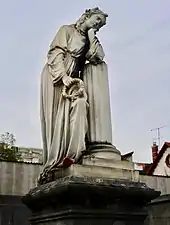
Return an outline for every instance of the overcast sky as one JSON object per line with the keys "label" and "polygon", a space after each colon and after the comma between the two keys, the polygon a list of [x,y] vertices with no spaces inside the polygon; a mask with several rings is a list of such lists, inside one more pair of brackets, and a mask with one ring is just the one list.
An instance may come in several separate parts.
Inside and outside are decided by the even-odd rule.
{"label": "overcast sky", "polygon": [[14,134],[17,140],[17,144],[21,146],[32,147],[41,147],[41,142],[39,116],[39,87],[41,71],[44,65],[49,45],[59,27],[64,24],[74,23],[87,8],[98,6],[109,15],[107,25],[99,32],[99,37],[104,47],[109,70],[109,74],[113,131],[113,142],[122,153],[131,151],[135,151],[134,161],[147,162],[151,160],[151,145],[156,133],[150,131],[150,129],[164,125],[168,126],[161,129],[161,142],[166,141],[170,141],[170,101],[169,103],[170,92],[170,0],[107,0],[103,1],[91,0],[74,0],[70,1],[48,0],[0,0],[0,53],[0,134],[7,131]]}

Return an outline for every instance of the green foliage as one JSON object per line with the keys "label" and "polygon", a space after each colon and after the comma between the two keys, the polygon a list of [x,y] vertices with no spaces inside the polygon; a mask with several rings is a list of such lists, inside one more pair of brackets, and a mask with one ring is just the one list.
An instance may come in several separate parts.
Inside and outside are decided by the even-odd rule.
{"label": "green foliage", "polygon": [[7,132],[4,134],[0,135],[0,160],[3,161],[7,161],[14,162],[21,161],[21,155],[18,150],[18,147],[15,146],[15,141],[16,141],[13,134],[11,134]]}

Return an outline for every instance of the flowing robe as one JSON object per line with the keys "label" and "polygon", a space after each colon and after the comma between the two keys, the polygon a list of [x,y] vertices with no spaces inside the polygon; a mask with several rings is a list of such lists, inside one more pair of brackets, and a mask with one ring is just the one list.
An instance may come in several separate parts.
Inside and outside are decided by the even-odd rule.
{"label": "flowing robe", "polygon": [[80,73],[83,69],[86,59],[92,62],[102,60],[104,56],[103,51],[96,38],[92,43],[89,44],[88,38],[78,32],[74,25],[65,25],[60,28],[51,45],[48,54],[48,59],[41,76],[41,97],[40,108],[41,126],[43,143],[44,161],[44,170],[51,168],[53,166],[59,166],[61,163],[64,157],[70,157],[77,158],[80,154],[82,150],[85,150],[85,135],[87,131],[87,114],[86,107],[83,100],[81,99],[72,103],[68,99],[64,99],[62,95],[63,84],[62,79],[65,74],[72,77],[80,77]]}

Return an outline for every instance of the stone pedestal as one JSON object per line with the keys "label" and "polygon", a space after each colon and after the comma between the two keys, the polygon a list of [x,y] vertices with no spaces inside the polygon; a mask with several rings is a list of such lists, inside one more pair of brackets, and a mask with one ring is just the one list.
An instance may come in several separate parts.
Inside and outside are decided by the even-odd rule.
{"label": "stone pedestal", "polygon": [[91,142],[106,142],[112,143],[112,132],[110,104],[109,88],[107,64],[103,61],[102,63],[94,65],[90,63],[85,64],[85,65],[82,76],[84,82],[85,88],[88,98],[89,107],[88,112],[88,140]]}
{"label": "stone pedestal", "polygon": [[23,201],[29,208],[32,212],[32,216],[30,219],[31,225],[98,225],[143,225],[148,212],[145,207],[151,200],[156,198],[160,193],[149,188],[143,183],[139,183],[139,172],[134,170],[134,166],[132,161],[122,160],[120,152],[113,144],[96,142],[90,144],[87,149],[82,155],[81,164],[74,164],[67,168],[57,168],[50,171],[42,182],[41,185],[31,190],[27,195],[23,197]]}
{"label": "stone pedestal", "polygon": [[[116,167],[101,166],[91,165],[80,165],[76,164],[72,165],[68,168],[62,169],[53,169],[47,176],[45,180],[40,184],[43,184],[51,182],[60,178],[68,177],[69,176],[73,176],[82,178],[86,177],[94,179],[112,179],[124,179],[134,181],[138,181],[139,179],[139,172],[131,169],[120,168],[121,166],[121,164],[118,160],[119,165],[118,163],[119,168],[115,166]],[[89,160],[89,164],[93,161],[91,161]]]}
{"label": "stone pedestal", "polygon": [[83,151],[83,155],[93,156],[94,157],[106,159],[110,160],[114,159],[119,160],[121,160],[121,154],[119,150],[113,145],[109,143],[105,142],[88,142],[87,145],[87,150]]}
{"label": "stone pedestal", "polygon": [[145,217],[147,216],[147,211],[143,208],[146,204],[159,195],[159,192],[149,189],[145,184],[123,179],[109,179],[84,176],[77,176],[74,175],[70,176],[66,176],[32,189],[27,195],[23,197],[23,201],[29,208],[32,212],[32,216],[30,219],[31,224],[46,225],[95,225],[140,225],[144,224]]}

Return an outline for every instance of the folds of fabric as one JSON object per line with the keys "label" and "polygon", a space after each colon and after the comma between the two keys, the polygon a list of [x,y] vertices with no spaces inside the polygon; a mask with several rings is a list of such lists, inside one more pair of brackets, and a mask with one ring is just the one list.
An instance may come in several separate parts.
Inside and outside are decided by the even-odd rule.
{"label": "folds of fabric", "polygon": [[60,28],[55,37],[50,47],[48,54],[48,59],[41,76],[41,103],[40,107],[41,125],[43,143],[44,159],[44,171],[52,167],[59,166],[64,158],[68,156],[76,159],[81,151],[85,149],[85,134],[87,131],[87,104],[85,99],[78,100],[73,103],[68,99],[63,98],[62,93],[63,88],[62,77],[65,75],[79,77],[77,73],[79,64],[79,57],[83,54],[83,50],[85,45],[85,37],[82,37],[75,29],[73,25],[65,25]]}

